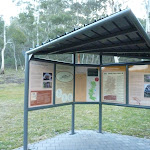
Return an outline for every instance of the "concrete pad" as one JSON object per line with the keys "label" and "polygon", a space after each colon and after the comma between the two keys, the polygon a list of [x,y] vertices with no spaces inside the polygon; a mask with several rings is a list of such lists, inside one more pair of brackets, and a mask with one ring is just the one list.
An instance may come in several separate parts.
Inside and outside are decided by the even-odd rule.
{"label": "concrete pad", "polygon": [[[74,135],[70,135],[70,132],[64,133],[50,139],[48,139],[31,144],[28,145],[28,149],[33,150],[150,150],[150,139],[140,138],[135,137],[131,136],[117,134],[105,132],[101,133],[96,132],[98,131],[88,130],[77,130]],[[16,150],[23,150],[23,147],[15,149]]]}

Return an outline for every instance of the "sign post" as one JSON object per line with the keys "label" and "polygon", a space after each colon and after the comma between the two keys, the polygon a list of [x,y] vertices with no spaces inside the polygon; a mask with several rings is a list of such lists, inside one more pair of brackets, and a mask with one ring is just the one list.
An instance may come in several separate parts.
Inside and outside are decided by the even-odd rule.
{"label": "sign post", "polygon": [[28,99],[29,95],[28,97],[29,82],[29,56],[26,52],[25,57],[25,87],[24,102],[24,145],[23,149],[25,150],[28,150]]}
{"label": "sign post", "polygon": [[74,52],[74,59],[73,63],[74,65],[74,69],[73,82],[73,97],[72,110],[72,121],[71,132],[72,136],[74,134],[74,130],[75,118],[75,103],[74,105],[75,101],[75,66],[76,62],[75,55],[76,55]]}
{"label": "sign post", "polygon": [[102,81],[101,79],[102,75],[101,77],[102,69],[101,71],[102,60],[102,56],[100,53],[100,65],[99,78],[99,133],[102,133],[102,108],[101,95],[101,83]]}

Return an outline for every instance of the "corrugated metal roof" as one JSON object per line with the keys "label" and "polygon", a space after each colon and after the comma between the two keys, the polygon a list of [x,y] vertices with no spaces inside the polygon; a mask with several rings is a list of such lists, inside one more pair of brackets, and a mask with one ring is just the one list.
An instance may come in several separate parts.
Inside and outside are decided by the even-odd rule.
{"label": "corrugated metal roof", "polygon": [[149,58],[150,54],[150,39],[137,19],[130,9],[126,9],[126,10],[121,11],[110,16],[105,18],[102,18],[90,24],[86,25],[82,28],[78,29],[75,29],[72,31],[56,38],[46,43],[27,52],[29,54],[38,54],[36,55],[44,54],[48,54],[48,53],[52,54],[73,53],[77,52],[78,53],[100,53],[103,55],[121,56],[145,58]]}

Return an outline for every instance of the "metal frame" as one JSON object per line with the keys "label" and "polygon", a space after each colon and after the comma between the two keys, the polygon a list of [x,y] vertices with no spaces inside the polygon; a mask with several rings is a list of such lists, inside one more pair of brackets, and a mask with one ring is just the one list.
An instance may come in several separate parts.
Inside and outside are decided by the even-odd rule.
{"label": "metal frame", "polygon": [[24,102],[24,142],[23,140],[24,144],[24,148],[23,146],[24,150],[27,150],[28,148],[28,96],[29,82],[29,56],[26,52],[25,57],[25,87]]}
{"label": "metal frame", "polygon": [[75,132],[74,133],[75,119],[75,67],[76,59],[76,55],[74,52],[73,57],[74,70],[74,74],[73,77],[74,75],[73,86],[73,97],[72,110],[72,118],[71,131],[72,136]]}
{"label": "metal frame", "polygon": [[129,102],[129,69],[127,64],[126,66],[126,103],[128,106]]}
{"label": "metal frame", "polygon": [[102,90],[101,86],[102,80],[101,81],[102,77],[101,79],[102,75],[102,56],[100,53],[100,65],[99,78],[100,82],[99,83],[99,133],[102,133],[102,105],[101,96],[102,98],[101,94]]}
{"label": "metal frame", "polygon": [[[145,61],[129,63],[123,63],[107,64],[103,64],[102,61],[102,55],[100,52],[100,63],[99,65],[93,64],[76,64],[75,59],[76,59],[76,55],[74,52],[73,57],[73,63],[69,63],[53,61],[49,60],[34,58],[34,56],[30,57],[27,52],[26,54],[25,57],[25,87],[24,106],[24,147],[23,145],[24,150],[28,150],[28,112],[31,111],[56,107],[68,105],[72,105],[71,126],[71,133],[72,135],[75,134],[75,105],[78,104],[98,104],[99,106],[99,127],[98,132],[101,133],[102,133],[102,105],[110,105],[117,106],[128,107],[137,108],[150,109],[150,106],[134,105],[129,104],[129,69],[128,71],[129,65],[150,65],[150,61]],[[55,104],[55,88],[56,78],[54,78],[53,82],[54,82],[53,87],[53,104],[51,105],[42,106],[32,107],[29,108],[28,106],[28,102],[29,90],[28,92],[29,86],[29,61],[31,60],[45,62],[53,63],[54,65],[54,77],[56,76],[56,65],[59,64],[74,66],[74,72],[73,77],[74,75],[73,86],[73,102],[59,104]],[[112,103],[102,102],[101,97],[102,92],[101,89],[102,89],[101,85],[102,81],[101,82],[102,72],[102,67],[106,67],[108,66],[125,66],[126,68],[126,100],[125,104],[116,103]],[[99,79],[100,77],[99,86],[99,102],[76,102],[75,99],[75,70],[77,66],[84,67],[98,67],[100,68],[99,73]]]}

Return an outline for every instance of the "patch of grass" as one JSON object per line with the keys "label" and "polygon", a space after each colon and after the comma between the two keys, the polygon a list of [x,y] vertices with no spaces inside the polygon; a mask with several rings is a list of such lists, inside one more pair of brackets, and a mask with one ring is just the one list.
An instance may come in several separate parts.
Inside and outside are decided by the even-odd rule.
{"label": "patch of grass", "polygon": [[150,138],[150,110],[145,109],[133,108],[129,108],[114,106],[104,106],[103,109],[103,130],[115,133],[119,133],[122,134],[135,136],[140,137]]}
{"label": "patch of grass", "polygon": [[[24,84],[10,83],[5,83],[0,85],[0,92],[0,150],[10,150],[19,147],[23,145],[23,110],[24,88]],[[133,108],[129,108],[103,105],[103,120],[102,118],[103,123],[102,125],[103,131],[122,134],[135,136],[140,137],[150,138],[150,110]],[[37,142],[37,141],[52,137],[58,134],[66,132],[71,130],[71,106],[64,106],[55,108],[48,109],[29,112],[29,143]],[[98,126],[99,118],[98,114],[99,112],[99,105],[75,105],[75,129],[78,130],[86,130],[84,129],[98,130]]]}
{"label": "patch of grass", "polygon": [[[104,131],[121,134],[134,136],[148,138],[150,139],[150,110],[146,109],[133,108],[129,108],[118,106],[113,106],[103,105],[102,116],[102,130]],[[98,131],[98,124],[99,118],[98,113],[99,109],[98,105],[76,105],[76,127],[74,128],[81,130],[86,129],[90,129],[94,130],[97,129]]]}
{"label": "patch of grass", "polygon": [[6,86],[4,89],[0,89],[0,149],[11,149],[22,144],[23,125],[23,88],[23,84],[21,85]]}

